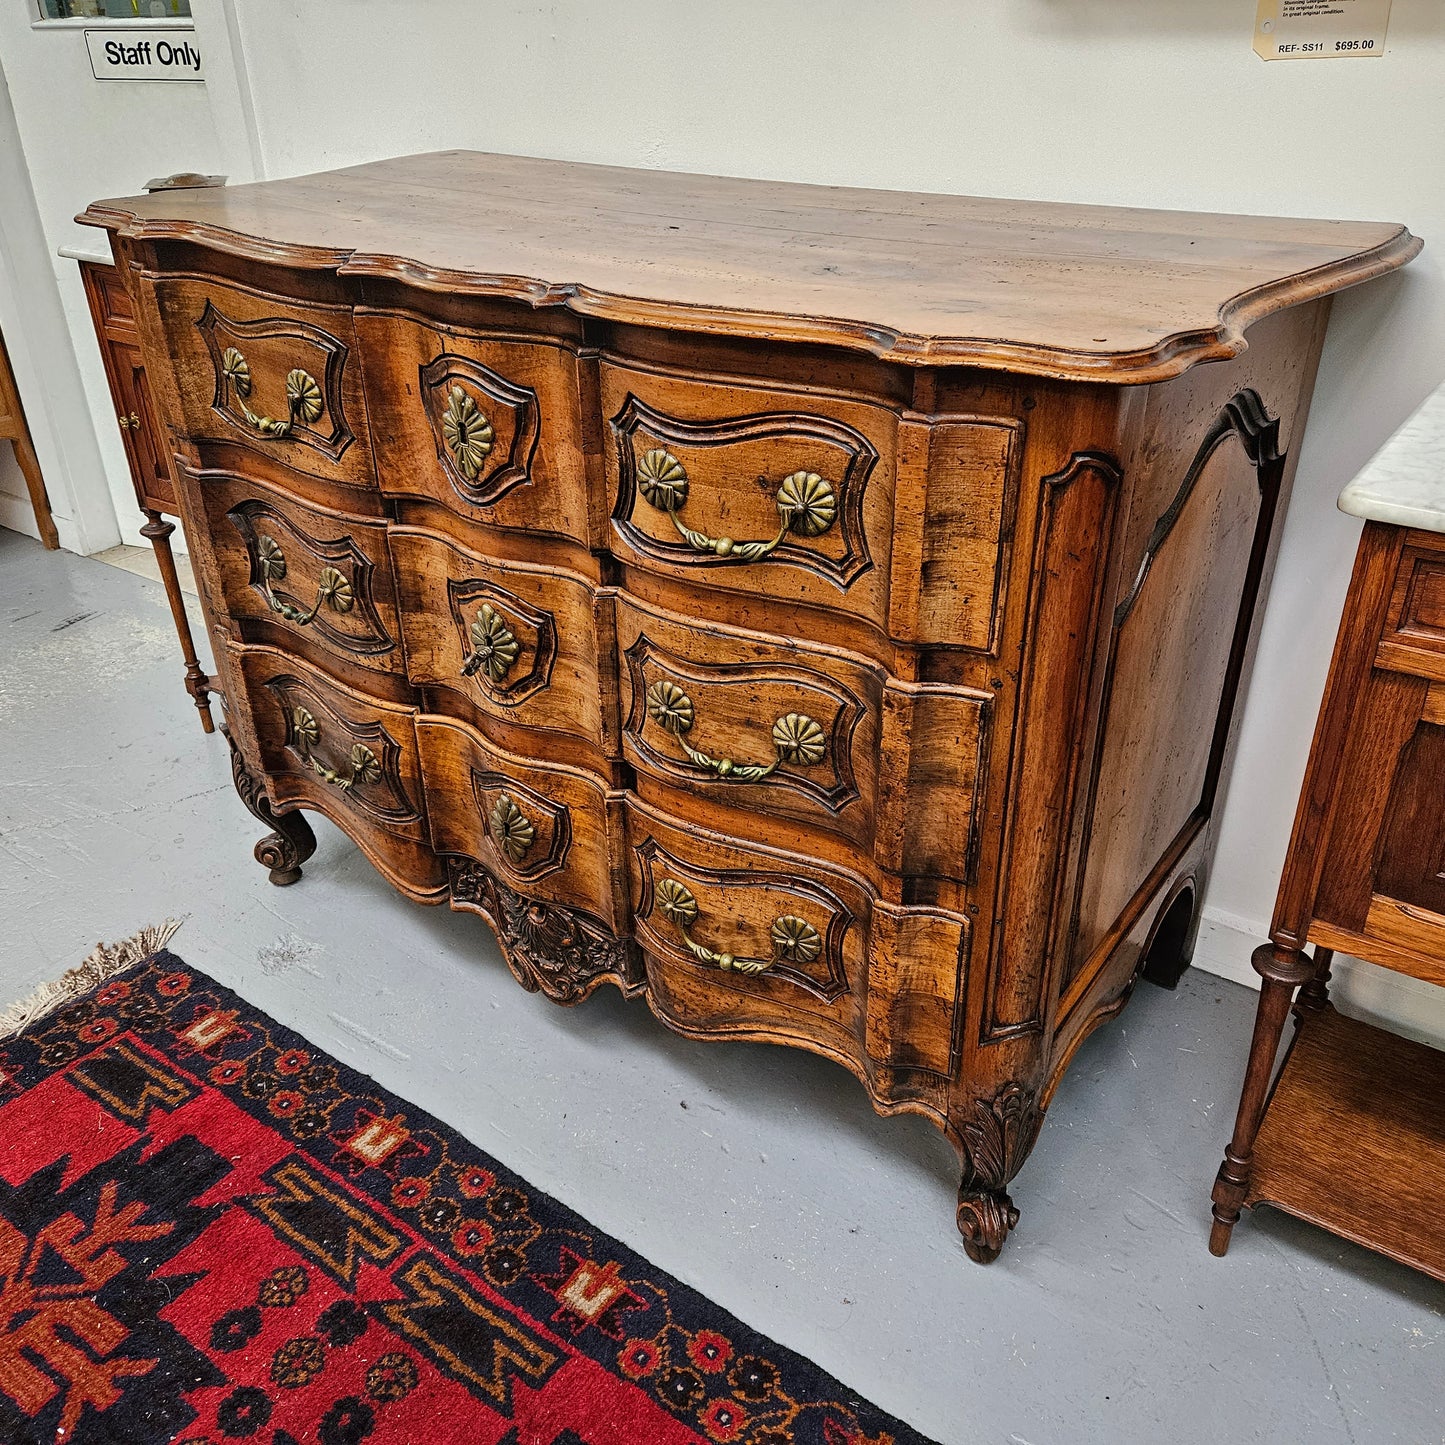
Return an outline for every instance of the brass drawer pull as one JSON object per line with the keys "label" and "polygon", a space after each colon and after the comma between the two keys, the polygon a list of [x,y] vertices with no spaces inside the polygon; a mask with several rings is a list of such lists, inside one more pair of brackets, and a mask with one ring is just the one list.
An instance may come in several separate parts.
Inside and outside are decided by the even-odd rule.
{"label": "brass drawer pull", "polygon": [[774,720],[771,733],[776,755],[770,764],[740,764],[728,758],[714,758],[692,747],[684,735],[692,729],[695,715],[693,703],[684,690],[673,682],[664,679],[651,683],[646,692],[646,712],[663,730],[673,735],[693,764],[723,780],[743,782],[759,781],[773,774],[785,763],[811,767],[822,761],[826,750],[825,735],[820,725],[806,714],[790,712]]}
{"label": "brass drawer pull", "polygon": [[287,620],[301,626],[309,625],[324,604],[339,614],[349,613],[354,607],[355,599],[351,584],[337,568],[329,565],[323,567],[319,575],[317,597],[310,609],[305,610],[277,596],[271,585],[287,576],[287,565],[282,548],[270,535],[262,533],[256,540],[256,557],[264,595],[271,610]]}
{"label": "brass drawer pull", "polygon": [[478,611],[469,628],[472,649],[463,660],[460,670],[463,676],[470,677],[482,672],[492,684],[500,683],[517,659],[520,647],[504,616],[490,605],[484,603]]}
{"label": "brass drawer pull", "polygon": [[779,915],[771,924],[769,934],[772,952],[768,957],[742,957],[714,951],[691,937],[690,930],[699,918],[699,909],[694,895],[685,885],[672,878],[664,878],[655,885],[658,908],[676,927],[685,947],[699,961],[727,971],[756,975],[781,962],[811,962],[821,954],[823,943],[818,930],[806,920],[794,915]]}
{"label": "brass drawer pull", "polygon": [[732,561],[751,562],[764,558],[776,549],[790,530],[803,537],[817,537],[830,529],[837,515],[837,497],[831,484],[817,473],[801,470],[791,473],[780,482],[775,503],[781,519],[780,529],[771,540],[738,542],[728,537],[714,537],[687,527],[677,515],[688,499],[688,476],[681,462],[665,449],[648,450],[637,465],[638,489],[651,506],[668,514],[678,532],[694,550]]}
{"label": "brass drawer pull", "polygon": [[520,864],[535,842],[535,828],[510,795],[504,792],[498,795],[490,811],[488,822],[493,841],[512,864]]}
{"label": "brass drawer pull", "polygon": [[349,757],[350,773],[344,775],[324,764],[312,755],[312,749],[320,742],[320,728],[313,714],[306,707],[298,706],[293,709],[292,719],[293,733],[297,748],[303,758],[322,779],[345,793],[358,784],[374,783],[382,778],[382,767],[372,750],[364,744],[357,743],[352,746]]}
{"label": "brass drawer pull", "polygon": [[252,379],[249,364],[243,354],[235,347],[229,347],[222,353],[221,366],[222,376],[234,391],[239,408],[246,421],[263,437],[287,438],[295,424],[309,425],[320,417],[323,410],[322,394],[317,383],[311,375],[301,368],[292,369],[286,376],[287,418],[281,421],[253,413],[244,401],[252,392]]}

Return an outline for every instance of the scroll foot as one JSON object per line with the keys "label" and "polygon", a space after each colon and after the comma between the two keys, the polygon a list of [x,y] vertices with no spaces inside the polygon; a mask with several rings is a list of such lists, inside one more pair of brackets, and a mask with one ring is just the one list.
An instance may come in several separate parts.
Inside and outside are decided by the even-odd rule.
{"label": "scroll foot", "polygon": [[290,886],[302,877],[301,865],[315,852],[315,836],[304,816],[298,811],[282,814],[275,813],[258,779],[250,772],[229,728],[221,728],[231,749],[233,780],[239,797],[250,812],[265,825],[274,830],[255,844],[254,855],[258,862],[268,869],[270,882],[277,886]]}
{"label": "scroll foot", "polygon": [[974,1189],[966,1181],[959,1189],[956,1219],[966,1254],[977,1263],[988,1264],[997,1259],[1011,1230],[1017,1225],[1020,1215],[1006,1189]]}

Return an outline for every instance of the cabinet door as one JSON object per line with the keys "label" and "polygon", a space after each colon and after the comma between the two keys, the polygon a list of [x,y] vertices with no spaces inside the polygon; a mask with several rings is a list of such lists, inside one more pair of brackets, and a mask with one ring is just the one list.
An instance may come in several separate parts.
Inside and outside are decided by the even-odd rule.
{"label": "cabinet door", "polygon": [[1445,982],[1445,683],[1405,673],[1375,669],[1358,705],[1344,762],[1315,909],[1316,922],[1381,946],[1369,956],[1421,976],[1422,959],[1428,973],[1438,968],[1440,982]]}
{"label": "cabinet door", "polygon": [[174,489],[165,460],[165,451],[151,401],[141,352],[137,348],[109,340],[113,364],[114,395],[122,422],[122,432],[139,503],[144,508],[176,514],[177,507]]}

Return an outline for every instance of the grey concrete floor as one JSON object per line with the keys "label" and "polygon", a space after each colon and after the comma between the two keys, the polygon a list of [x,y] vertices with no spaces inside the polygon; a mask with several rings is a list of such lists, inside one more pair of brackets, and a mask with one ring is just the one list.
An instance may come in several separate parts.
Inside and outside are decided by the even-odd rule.
{"label": "grey concrete floor", "polygon": [[321,1046],[427,1110],[657,1263],[947,1445],[1183,1445],[1222,1441],[1434,1445],[1445,1440],[1445,1288],[1268,1210],[1241,1223],[1226,1261],[1206,1251],[1208,1189],[1232,1115],[1255,999],[1239,986],[1191,972],[1175,994],[1143,986],[1122,1018],[1093,1036],[1073,1064],[1013,1194],[1024,1216],[1000,1263],[984,1270],[966,1260],[951,1220],[956,1166],[949,1146],[922,1119],[876,1119],[850,1074],[796,1050],[685,1041],[609,991],[570,1011],[517,988],[480,920],[403,901],[324,819],[302,883],[276,890],[250,856],[259,829],[232,793],[224,741],[203,736],[183,687],[169,615],[158,583],[0,533],[0,1005],[66,970],[93,946],[174,914],[187,919],[173,946],[187,959]]}

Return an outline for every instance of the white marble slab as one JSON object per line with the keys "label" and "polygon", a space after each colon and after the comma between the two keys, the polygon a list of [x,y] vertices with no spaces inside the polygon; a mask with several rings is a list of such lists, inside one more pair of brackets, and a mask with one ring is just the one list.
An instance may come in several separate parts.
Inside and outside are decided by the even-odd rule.
{"label": "white marble slab", "polygon": [[1339,495],[1339,510],[1365,519],[1445,533],[1445,384],[1438,388]]}
{"label": "white marble slab", "polygon": [[57,254],[62,258],[93,262],[105,265],[114,264],[107,234],[96,231],[94,240],[89,239],[85,242],[64,245],[57,248]]}

